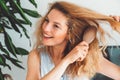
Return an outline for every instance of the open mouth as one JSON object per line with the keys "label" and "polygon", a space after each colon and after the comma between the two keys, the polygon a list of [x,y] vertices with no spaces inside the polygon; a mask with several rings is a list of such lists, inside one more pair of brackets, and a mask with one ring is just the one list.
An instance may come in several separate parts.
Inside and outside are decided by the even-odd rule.
{"label": "open mouth", "polygon": [[49,39],[53,38],[53,37],[46,34],[43,34],[43,39]]}

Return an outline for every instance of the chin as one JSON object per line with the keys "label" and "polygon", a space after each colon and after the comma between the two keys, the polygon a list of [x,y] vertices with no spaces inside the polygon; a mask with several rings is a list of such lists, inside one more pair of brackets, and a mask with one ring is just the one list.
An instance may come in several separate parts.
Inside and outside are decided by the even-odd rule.
{"label": "chin", "polygon": [[47,43],[43,43],[44,46],[54,46],[51,44]]}

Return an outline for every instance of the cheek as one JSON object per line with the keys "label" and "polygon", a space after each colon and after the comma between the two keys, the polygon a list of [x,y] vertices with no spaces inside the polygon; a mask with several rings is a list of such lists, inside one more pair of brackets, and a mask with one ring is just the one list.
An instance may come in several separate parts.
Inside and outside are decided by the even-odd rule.
{"label": "cheek", "polygon": [[58,37],[57,36],[58,40],[61,40],[62,41],[67,39],[67,33],[62,33],[57,35]]}
{"label": "cheek", "polygon": [[41,27],[41,28],[43,31],[46,24],[44,22]]}

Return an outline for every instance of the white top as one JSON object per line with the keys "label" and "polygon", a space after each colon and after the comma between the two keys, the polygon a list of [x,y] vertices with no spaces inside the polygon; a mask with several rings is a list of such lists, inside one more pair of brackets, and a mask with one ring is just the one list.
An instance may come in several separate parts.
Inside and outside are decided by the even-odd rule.
{"label": "white top", "polygon": [[[41,52],[40,54],[41,60],[41,77],[43,77],[45,75],[54,68],[55,65],[54,64],[51,59],[50,55],[49,54],[45,52]],[[67,75],[65,73],[61,78],[60,80],[71,80],[73,79],[69,79],[71,78]],[[87,77],[83,76],[84,77],[81,77],[78,79],[76,76],[73,80],[90,80],[87,78]]]}

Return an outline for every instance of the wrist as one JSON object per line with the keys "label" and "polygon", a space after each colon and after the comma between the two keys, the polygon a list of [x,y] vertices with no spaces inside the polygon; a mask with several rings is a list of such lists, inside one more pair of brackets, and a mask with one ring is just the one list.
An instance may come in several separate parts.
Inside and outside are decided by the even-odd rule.
{"label": "wrist", "polygon": [[64,64],[68,65],[67,66],[71,64],[71,60],[69,58],[65,57],[65,59],[64,57],[62,61],[64,62]]}

